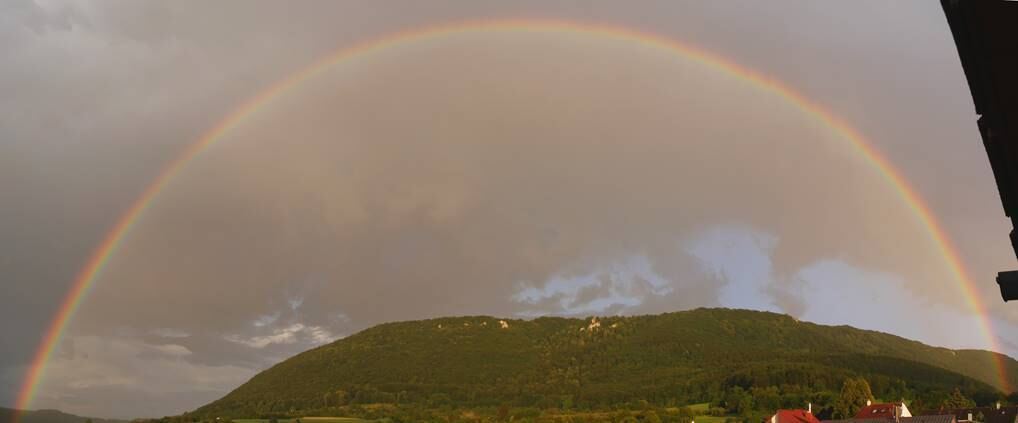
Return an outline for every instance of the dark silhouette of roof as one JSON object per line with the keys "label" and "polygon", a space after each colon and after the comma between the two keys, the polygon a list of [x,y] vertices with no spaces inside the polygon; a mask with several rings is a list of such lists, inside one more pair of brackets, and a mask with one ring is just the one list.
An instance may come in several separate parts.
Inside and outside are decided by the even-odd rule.
{"label": "dark silhouette of roof", "polygon": [[[978,125],[996,182],[1005,214],[1011,219],[1013,228],[1018,228],[1018,75],[1018,18],[1018,2],[991,0],[970,1],[964,0],[940,0],[954,38],[974,102]],[[997,279],[1004,300],[1018,299],[1018,271],[999,273]],[[1018,232],[1011,230],[1010,237],[1013,248],[1018,257]]]}
{"label": "dark silhouette of roof", "polygon": [[821,423],[957,423],[955,416],[951,414],[945,414],[941,415],[924,415],[909,417],[903,417],[896,419],[892,417],[886,418],[868,418],[862,419],[858,418],[838,420],[826,420]]}
{"label": "dark silhouette of roof", "polygon": [[853,418],[851,419],[847,419],[825,420],[820,423],[889,423],[889,422],[893,423],[893,419],[882,418],[868,419]]}
{"label": "dark silhouette of roof", "polygon": [[966,420],[975,420],[987,423],[1018,423],[1018,406],[1003,406],[999,408],[993,407],[979,407],[956,409],[935,410],[928,413],[933,414],[953,414],[957,420],[961,421]]}
{"label": "dark silhouette of roof", "polygon": [[924,415],[909,417],[904,417],[897,420],[901,423],[956,423],[957,421],[954,415],[948,414],[942,415]]}

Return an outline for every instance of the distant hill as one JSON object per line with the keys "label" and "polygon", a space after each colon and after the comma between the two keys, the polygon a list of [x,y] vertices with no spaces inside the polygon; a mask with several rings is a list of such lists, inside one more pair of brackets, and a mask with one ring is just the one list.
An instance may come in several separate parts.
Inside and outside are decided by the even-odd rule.
{"label": "distant hill", "polygon": [[941,349],[893,335],[843,326],[825,326],[800,321],[785,315],[745,310],[699,309],[662,315],[600,318],[593,325],[590,319],[546,318],[515,320],[482,316],[445,318],[378,325],[341,340],[301,353],[259,374],[224,397],[193,412],[194,416],[324,415],[340,406],[359,404],[385,404],[418,407],[496,407],[503,404],[515,407],[601,409],[641,401],[663,406],[708,402],[732,412],[748,413],[748,406],[760,410],[803,406],[808,400],[820,406],[831,403],[846,377],[865,376],[878,398],[907,399],[918,408],[937,405],[956,387],[980,404],[987,404],[1003,396],[993,360],[998,357],[1005,361],[1008,381],[1018,386],[1018,364],[1011,358],[986,351]]}
{"label": "distant hill", "polygon": [[[87,421],[94,423],[127,423],[127,421],[83,417],[65,413],[57,410],[34,410],[25,412],[20,419],[20,423],[84,423]],[[6,423],[13,421],[16,411],[17,410],[0,407],[0,422]]]}

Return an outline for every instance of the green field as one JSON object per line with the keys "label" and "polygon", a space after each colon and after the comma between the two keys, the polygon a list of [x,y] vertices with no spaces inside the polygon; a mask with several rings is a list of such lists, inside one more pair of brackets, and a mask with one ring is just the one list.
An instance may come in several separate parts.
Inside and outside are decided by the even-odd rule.
{"label": "green field", "polygon": [[709,411],[710,405],[709,403],[699,403],[685,406],[697,414],[693,420],[697,423],[723,423],[729,418],[724,416],[712,416],[705,414]]}
{"label": "green field", "polygon": [[[304,417],[299,419],[278,419],[277,423],[294,423],[298,420],[305,423],[365,423],[376,422],[376,420],[367,420],[349,417]],[[234,419],[233,423],[268,423],[271,421],[267,419]]]}
{"label": "green field", "polygon": [[709,409],[709,403],[699,403],[697,404],[693,404],[686,406],[692,411],[698,413],[704,413],[708,411]]}
{"label": "green field", "polygon": [[699,415],[694,418],[695,423],[724,423],[728,417],[723,417],[703,415]]}

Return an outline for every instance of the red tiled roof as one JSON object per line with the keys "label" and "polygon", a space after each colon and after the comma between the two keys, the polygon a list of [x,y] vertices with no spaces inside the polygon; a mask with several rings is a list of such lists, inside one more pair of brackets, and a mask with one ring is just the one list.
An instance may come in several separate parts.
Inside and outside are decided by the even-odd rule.
{"label": "red tiled roof", "polygon": [[776,423],[820,423],[818,419],[811,413],[805,410],[799,409],[794,409],[792,410],[778,410],[776,413]]}
{"label": "red tiled roof", "polygon": [[863,407],[855,416],[856,419],[883,418],[895,418],[895,409],[898,404],[890,403],[882,403],[880,404],[873,404]]}

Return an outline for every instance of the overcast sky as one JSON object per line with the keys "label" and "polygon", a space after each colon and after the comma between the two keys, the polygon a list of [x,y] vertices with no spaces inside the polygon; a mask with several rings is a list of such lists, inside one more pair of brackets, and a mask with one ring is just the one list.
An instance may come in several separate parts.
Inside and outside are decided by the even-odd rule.
{"label": "overcast sky", "polygon": [[[463,314],[510,316],[660,313],[711,305],[771,310],[822,323],[855,325],[949,347],[988,348],[977,319],[928,233],[886,179],[840,135],[772,92],[678,55],[603,35],[542,31],[477,31],[409,42],[334,66],[269,103],[184,168],[131,231],[84,302],[52,361],[33,408],[57,408],[78,414],[132,418],[181,413],[218,398],[256,373],[283,358],[381,322]],[[696,46],[775,79],[825,107],[870,139],[927,202],[970,268],[1005,353],[1018,355],[1018,310],[999,301],[994,272],[1015,267],[1005,220],[978,133],[971,101],[947,25],[937,2],[589,2],[361,2],[147,1],[63,2],[15,0],[0,3],[0,329],[0,406],[12,406],[28,364],[66,291],[101,239],[165,166],[246,99],[333,51],[402,30],[482,18],[538,18],[616,25]]]}

